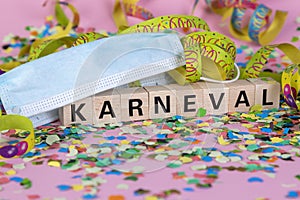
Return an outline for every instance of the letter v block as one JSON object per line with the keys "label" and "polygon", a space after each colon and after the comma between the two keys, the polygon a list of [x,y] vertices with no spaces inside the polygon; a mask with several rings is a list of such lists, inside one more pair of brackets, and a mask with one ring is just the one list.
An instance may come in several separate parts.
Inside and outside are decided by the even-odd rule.
{"label": "letter v block", "polygon": [[228,111],[231,112],[248,112],[250,108],[254,105],[254,100],[255,100],[254,96],[255,87],[253,84],[246,80],[238,80],[234,82],[226,84],[229,88],[229,100]]}
{"label": "letter v block", "polygon": [[143,120],[148,119],[149,115],[148,114],[148,95],[147,91],[143,88],[139,87],[136,87],[132,88],[123,88],[118,90],[119,93],[121,98],[121,120],[124,121],[128,121]]}
{"label": "letter v block", "polygon": [[200,82],[196,83],[203,89],[203,108],[207,109],[207,114],[211,114],[216,115],[223,114],[228,112],[229,94],[229,87],[224,84],[215,83],[207,82]]}
{"label": "letter v block", "polygon": [[76,123],[87,124],[89,124],[93,122],[93,109],[92,98],[90,97],[83,99],[73,103],[67,105],[59,109],[59,120],[61,121],[62,125],[68,125]]}
{"label": "letter v block", "polygon": [[262,105],[263,109],[279,108],[280,100],[280,93],[281,89],[280,88],[280,84],[271,78],[269,77],[261,77],[259,78],[250,78],[248,79],[251,83],[255,85],[255,104],[257,104]]}
{"label": "letter v block", "polygon": [[93,122],[94,124],[105,123],[113,123],[120,122],[121,120],[121,115],[120,117],[121,112],[120,107],[120,96],[117,90],[115,89],[111,89],[97,94],[93,97],[93,105],[94,117]]}
{"label": "letter v block", "polygon": [[150,119],[163,118],[167,118],[176,115],[176,92],[174,89],[168,88],[168,85],[164,86],[150,86],[144,87],[148,93],[149,107],[149,117]]}

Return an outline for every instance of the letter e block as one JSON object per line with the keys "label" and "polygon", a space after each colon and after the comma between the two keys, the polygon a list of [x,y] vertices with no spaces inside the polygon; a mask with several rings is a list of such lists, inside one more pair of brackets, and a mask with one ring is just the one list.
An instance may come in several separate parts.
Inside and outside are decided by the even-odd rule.
{"label": "letter e block", "polygon": [[148,111],[148,92],[143,88],[139,87],[135,87],[133,88],[123,88],[118,90],[119,95],[120,93],[121,101],[121,120],[124,121],[129,121],[144,120],[149,118]]}
{"label": "letter e block", "polygon": [[59,109],[59,119],[63,126],[64,125],[68,125],[76,123],[87,124],[92,124],[93,122],[93,109],[92,98],[90,97],[83,99],[67,105]]}
{"label": "letter e block", "polygon": [[195,83],[190,83],[192,84],[187,84],[183,86],[178,84],[171,84],[167,86],[172,89],[176,90],[176,111],[177,115],[180,115],[186,117],[195,117],[197,112],[199,108],[203,107],[203,89],[201,89],[199,85]]}
{"label": "letter e block", "polygon": [[121,121],[120,100],[120,96],[117,90],[111,89],[97,94],[93,97],[94,115],[94,124],[103,123],[114,123],[119,122]]}
{"label": "letter e block", "polygon": [[255,85],[255,104],[257,104],[262,105],[263,109],[279,108],[280,100],[280,93],[281,89],[280,88],[280,84],[271,78],[269,77],[261,77],[257,78],[249,78],[248,81]]}
{"label": "letter e block", "polygon": [[228,112],[229,94],[229,87],[224,84],[215,83],[207,82],[197,82],[197,83],[203,90],[203,107],[207,110],[207,114],[211,114],[216,115],[223,114]]}
{"label": "letter e block", "polygon": [[229,100],[228,111],[231,112],[248,112],[250,108],[254,105],[255,96],[254,95],[255,91],[255,87],[253,84],[246,80],[238,80],[232,83],[226,84],[229,88]]}
{"label": "letter e block", "polygon": [[149,117],[150,119],[161,118],[167,118],[176,115],[176,92],[175,90],[170,88],[169,89],[167,85],[165,86],[150,86],[144,87],[148,93],[149,109]]}

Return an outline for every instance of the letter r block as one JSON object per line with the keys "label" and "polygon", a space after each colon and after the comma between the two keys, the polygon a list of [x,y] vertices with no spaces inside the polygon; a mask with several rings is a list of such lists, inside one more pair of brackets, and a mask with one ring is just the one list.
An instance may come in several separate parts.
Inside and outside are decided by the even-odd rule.
{"label": "letter r block", "polygon": [[263,109],[279,108],[280,100],[280,90],[281,92],[280,84],[276,81],[269,77],[261,77],[257,78],[249,78],[248,81],[255,85],[255,104],[262,105]]}
{"label": "letter r block", "polygon": [[150,119],[163,118],[167,118],[176,115],[176,92],[174,89],[168,88],[168,85],[164,86],[148,86],[144,87],[147,92],[148,92],[149,108],[149,117]]}
{"label": "letter r block", "polygon": [[211,114],[216,115],[223,114],[228,112],[229,94],[229,87],[224,84],[215,83],[207,82],[197,82],[197,83],[203,90],[203,108],[207,109],[207,114]]}
{"label": "letter r block", "polygon": [[120,106],[120,96],[117,90],[115,89],[111,89],[97,94],[93,97],[93,110],[94,114],[93,115],[94,117],[93,122],[94,124],[103,123],[113,123],[120,122],[121,118],[120,113],[121,113]]}
{"label": "letter r block", "polygon": [[149,118],[148,111],[148,92],[143,88],[139,87],[135,87],[133,88],[123,88],[118,90],[121,100],[121,120],[123,121],[127,121],[144,120]]}
{"label": "letter r block", "polygon": [[90,97],[83,99],[67,105],[61,108],[59,108],[59,119],[63,126],[64,125],[68,125],[76,123],[86,124],[90,124],[93,123],[93,109],[92,98]]}

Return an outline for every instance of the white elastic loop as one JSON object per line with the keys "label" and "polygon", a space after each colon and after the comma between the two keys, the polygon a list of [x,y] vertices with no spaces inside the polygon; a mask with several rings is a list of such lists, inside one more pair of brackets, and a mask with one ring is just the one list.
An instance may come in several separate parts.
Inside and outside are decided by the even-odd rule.
{"label": "white elastic loop", "polygon": [[220,81],[218,80],[208,78],[204,77],[200,77],[200,81],[201,80],[209,82],[218,83],[222,83],[227,84],[225,83],[230,83],[234,82],[238,80],[240,76],[240,70],[236,63],[234,63],[234,67],[235,67],[237,73],[235,78],[231,80]]}

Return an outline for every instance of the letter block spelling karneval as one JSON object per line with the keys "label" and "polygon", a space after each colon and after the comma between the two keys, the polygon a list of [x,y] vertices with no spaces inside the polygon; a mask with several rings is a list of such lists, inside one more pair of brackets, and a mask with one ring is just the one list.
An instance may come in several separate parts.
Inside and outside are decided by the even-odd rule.
{"label": "letter block spelling karneval", "polygon": [[174,84],[159,86],[153,86],[130,88],[122,88],[112,89],[70,104],[59,109],[59,118],[63,125],[68,125],[74,123],[90,124],[105,123],[110,123],[171,117],[175,115],[180,115],[186,117],[195,117],[199,108],[203,108],[207,110],[207,114],[219,115],[229,112],[247,112],[254,105],[258,104],[262,105],[263,109],[278,108],[280,95],[280,84],[270,78],[254,78],[256,79],[240,80],[227,84],[221,84],[206,82],[200,82],[189,84],[182,86]]}

